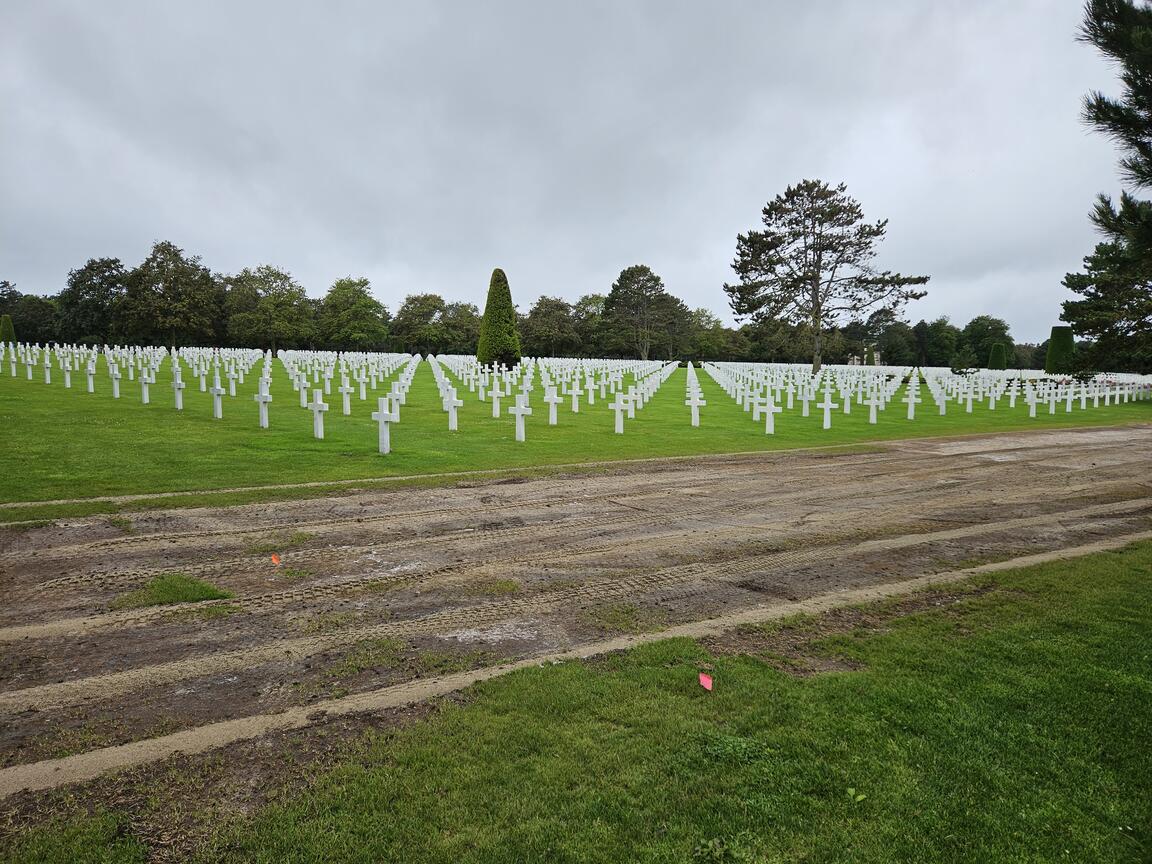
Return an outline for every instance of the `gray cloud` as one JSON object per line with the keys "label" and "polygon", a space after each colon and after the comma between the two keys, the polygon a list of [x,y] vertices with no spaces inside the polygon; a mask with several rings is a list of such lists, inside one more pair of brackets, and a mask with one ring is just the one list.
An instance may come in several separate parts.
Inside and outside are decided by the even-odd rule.
{"label": "gray cloud", "polygon": [[68,270],[97,255],[138,262],[154,239],[170,239],[222,272],[269,261],[290,270],[316,296],[342,274],[366,275],[393,310],[406,294],[424,290],[482,303],[491,267],[504,266],[522,309],[543,292],[571,298],[606,289],[623,266],[647,262],[691,305],[727,312],[723,292],[737,232],[753,227],[764,202],[803,176],[845,181],[871,218],[891,219],[882,265],[932,276],[929,297],[908,309],[913,318],[948,315],[959,324],[982,312],[1007,318],[1017,339],[1041,340],[1059,315],[1060,280],[1096,242],[1086,216],[1096,192],[1117,190],[1112,145],[1078,123],[1079,99],[1091,87],[1114,90],[1112,71],[1074,37],[1080,6],[1062,2],[928,4],[915,0],[862,3],[669,2],[357,4],[36,2],[6,3],[0,24],[0,274],[27,292],[59,291]]}

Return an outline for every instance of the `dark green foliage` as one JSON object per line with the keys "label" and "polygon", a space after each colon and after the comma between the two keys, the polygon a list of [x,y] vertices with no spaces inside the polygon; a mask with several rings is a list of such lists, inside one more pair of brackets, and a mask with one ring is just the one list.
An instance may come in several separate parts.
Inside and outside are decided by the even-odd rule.
{"label": "dark green foliage", "polygon": [[0,343],[12,343],[16,342],[15,331],[11,316],[9,314],[5,314],[0,317]]}
{"label": "dark green foliage", "polygon": [[885,365],[914,365],[918,361],[915,338],[913,330],[907,323],[896,321],[885,329],[878,339],[877,346]]}
{"label": "dark green foliage", "polygon": [[1007,361],[1008,355],[1006,347],[1003,342],[997,342],[992,345],[989,356],[987,368],[990,370],[1003,370],[1007,368]]}
{"label": "dark green foliage", "polygon": [[[1135,0],[1088,0],[1080,33],[1081,40],[1095,47],[1118,68],[1122,86],[1119,99],[1093,91],[1085,98],[1083,112],[1084,120],[1119,145],[1122,155],[1120,166],[1122,178],[1131,189],[1145,189],[1152,185],[1152,86],[1152,53],[1148,48],[1152,34],[1152,8]],[[1092,218],[1099,228],[1112,239],[1131,249],[1142,260],[1152,259],[1152,204],[1124,190],[1118,209],[1107,194],[1099,196]]]}
{"label": "dark green foliage", "polygon": [[865,359],[865,365],[870,366],[876,366],[876,360],[873,346],[869,345],[866,350]]}
{"label": "dark green foliage", "polygon": [[60,338],[65,342],[101,345],[110,342],[115,314],[126,290],[127,272],[118,258],[112,258],[89,259],[83,267],[70,271],[66,285],[57,298]]}
{"label": "dark green foliage", "polygon": [[1052,329],[1048,347],[1044,371],[1053,374],[1069,374],[1074,371],[1074,359],[1075,345],[1073,331],[1070,326],[1054,325]]}
{"label": "dark green foliage", "polygon": [[266,348],[274,352],[281,348],[297,348],[311,346],[315,333],[315,325],[313,308],[301,286],[287,273],[269,265],[263,265],[253,270],[247,268],[227,279],[227,331],[229,343],[237,346]]}
{"label": "dark green foliage", "polygon": [[118,306],[115,320],[116,336],[119,340],[136,344],[181,346],[218,344],[218,339],[223,338],[225,287],[201,264],[199,256],[185,256],[184,251],[167,241],[156,242],[149,256],[127,275],[124,295]]}
{"label": "dark green foliage", "polygon": [[647,360],[654,349],[664,357],[669,358],[679,351],[685,332],[684,324],[690,313],[684,303],[667,292],[660,277],[645,265],[634,265],[622,270],[605,300],[603,314],[606,337],[615,354]]}
{"label": "dark green foliage", "polygon": [[994,344],[1003,343],[1006,349],[1010,349],[1013,343],[1009,334],[1009,325],[1001,319],[986,315],[980,315],[972,319],[961,331],[961,341],[970,351],[975,363],[989,357]]}
{"label": "dark green foliage", "polygon": [[844,183],[833,187],[822,181],[805,179],[768,203],[761,212],[764,229],[737,235],[737,256],[732,266],[740,281],[724,287],[734,314],[759,320],[774,319],[810,327],[812,367],[817,371],[822,364],[824,335],[830,328],[869,309],[893,311],[926,294],[913,288],[928,282],[928,276],[905,276],[873,267],[877,244],[886,236],[886,220],[866,224],[860,204],[847,195]]}
{"label": "dark green foliage", "polygon": [[336,280],[320,304],[317,325],[322,346],[330,350],[353,351],[381,351],[388,336],[388,310],[371,295],[369,279],[346,277]]}
{"label": "dark green foliage", "polygon": [[1124,243],[1112,241],[1098,244],[1092,254],[1084,257],[1084,272],[1066,275],[1062,284],[1081,298],[1064,302],[1061,318],[1072,326],[1075,332],[1092,340],[1084,360],[1096,368],[1144,373],[1152,371],[1152,270],[1151,259],[1140,255]]}
{"label": "dark green foliage", "polygon": [[520,339],[517,330],[517,318],[506,276],[501,269],[495,268],[492,274],[486,305],[480,327],[477,349],[477,359],[484,364],[500,363],[508,367],[514,367],[521,359]]}
{"label": "dark green foliage", "polygon": [[561,298],[541,296],[521,323],[521,328],[524,352],[531,356],[570,356],[577,350],[579,343],[572,311],[572,306]]}

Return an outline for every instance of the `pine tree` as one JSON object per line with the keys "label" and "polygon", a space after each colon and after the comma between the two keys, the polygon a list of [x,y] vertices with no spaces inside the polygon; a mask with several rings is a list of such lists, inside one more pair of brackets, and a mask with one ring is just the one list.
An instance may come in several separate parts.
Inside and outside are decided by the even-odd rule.
{"label": "pine tree", "polygon": [[756,323],[772,319],[809,327],[812,339],[812,369],[820,371],[824,336],[834,326],[872,309],[896,312],[908,302],[926,295],[916,288],[928,282],[928,276],[907,276],[874,267],[876,248],[886,235],[887,221],[865,222],[861,205],[847,194],[845,184],[833,186],[818,180],[803,180],[769,202],[762,210],[763,230],[752,230],[737,237],[737,256],[732,266],[740,282],[724,286],[733,312],[740,317],[750,316]]}
{"label": "pine tree", "polygon": [[477,358],[481,364],[501,363],[508,367],[514,366],[521,360],[521,350],[515,308],[512,302],[509,285],[504,271],[496,267],[492,274],[484,314],[481,322],[477,350]]}

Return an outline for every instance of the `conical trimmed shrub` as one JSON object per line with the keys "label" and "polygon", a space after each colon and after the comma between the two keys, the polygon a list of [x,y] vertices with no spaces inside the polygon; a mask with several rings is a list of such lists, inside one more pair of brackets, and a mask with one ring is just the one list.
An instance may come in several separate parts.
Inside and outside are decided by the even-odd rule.
{"label": "conical trimmed shrub", "polygon": [[1075,345],[1072,327],[1065,325],[1057,325],[1052,327],[1045,364],[1045,372],[1052,374],[1070,374],[1073,370]]}
{"label": "conical trimmed shrub", "polygon": [[987,367],[990,370],[1005,370],[1007,367],[1007,351],[1006,346],[1002,343],[993,343],[990,350],[990,354]]}
{"label": "conical trimmed shrub", "polygon": [[517,327],[516,314],[505,273],[497,267],[492,274],[485,308],[480,328],[477,350],[477,358],[481,364],[501,363],[508,367],[514,366],[521,360],[521,348]]}
{"label": "conical trimmed shrub", "polygon": [[10,315],[5,314],[0,317],[0,343],[16,343],[14,328]]}

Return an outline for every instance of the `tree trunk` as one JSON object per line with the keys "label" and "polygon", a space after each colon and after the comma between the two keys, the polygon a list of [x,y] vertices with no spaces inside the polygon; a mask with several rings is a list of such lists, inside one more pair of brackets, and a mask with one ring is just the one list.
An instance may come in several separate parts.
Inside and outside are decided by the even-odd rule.
{"label": "tree trunk", "polygon": [[812,374],[818,374],[822,367],[822,332],[817,326],[814,330],[813,343],[813,351]]}

